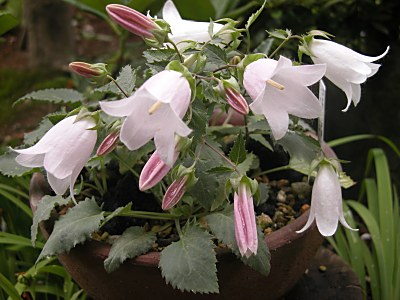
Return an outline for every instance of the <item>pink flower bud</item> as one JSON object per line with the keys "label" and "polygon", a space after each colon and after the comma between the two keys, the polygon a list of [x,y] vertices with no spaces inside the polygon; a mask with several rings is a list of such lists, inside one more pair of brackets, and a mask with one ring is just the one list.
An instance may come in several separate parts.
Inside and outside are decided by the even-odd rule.
{"label": "pink flower bud", "polygon": [[98,148],[96,154],[98,155],[96,156],[101,156],[105,155],[109,153],[114,149],[116,145],[119,140],[119,132],[117,131],[109,134],[102,142]]}
{"label": "pink flower bud", "polygon": [[87,78],[98,77],[106,75],[108,73],[105,67],[105,64],[100,64],[102,63],[96,64],[91,64],[83,62],[73,62],[69,64],[69,69],[73,72],[79,75]]}
{"label": "pink flower bud", "polygon": [[235,235],[236,241],[240,252],[242,256],[250,257],[253,254],[257,254],[258,245],[258,241],[256,223],[252,195],[249,187],[246,183],[241,183],[238,189],[238,193],[235,192],[234,197],[234,213]]}
{"label": "pink flower bud", "polygon": [[[161,181],[165,176],[171,169],[171,167],[164,163],[161,159],[157,151],[155,151],[145,165],[140,175],[139,180],[139,190],[144,191],[151,188]],[[178,152],[175,152],[173,163],[174,164],[178,156]]]}
{"label": "pink flower bud", "polygon": [[151,30],[158,29],[158,25],[150,18],[135,10],[126,6],[117,4],[111,4],[106,6],[106,9],[110,17],[117,23],[129,31],[141,37],[146,38],[154,39],[154,35],[152,34]]}
{"label": "pink flower bud", "polygon": [[247,115],[249,112],[249,107],[246,101],[242,95],[235,89],[228,87],[227,86],[224,90],[226,95],[226,99],[229,104],[234,110],[243,115]]}
{"label": "pink flower bud", "polygon": [[173,207],[178,203],[184,194],[186,190],[186,183],[189,177],[190,176],[186,175],[174,181],[168,188],[164,196],[162,203],[162,209],[165,210],[171,209]]}

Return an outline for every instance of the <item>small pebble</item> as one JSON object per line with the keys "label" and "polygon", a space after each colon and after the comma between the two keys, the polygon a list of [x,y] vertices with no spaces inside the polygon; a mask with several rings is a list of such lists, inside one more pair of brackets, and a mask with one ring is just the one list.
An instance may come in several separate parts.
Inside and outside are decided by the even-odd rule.
{"label": "small pebble", "polygon": [[283,203],[287,202],[286,201],[286,193],[282,190],[280,190],[277,195],[277,201]]}
{"label": "small pebble", "polygon": [[320,265],[319,267],[319,271],[324,272],[327,270],[327,267],[323,265]]}
{"label": "small pebble", "polygon": [[309,204],[303,204],[300,209],[300,211],[302,214],[305,213],[308,209],[309,211],[310,205]]}
{"label": "small pebble", "polygon": [[285,179],[282,179],[277,182],[277,187],[281,189],[284,187],[287,187],[289,184],[289,180]]}

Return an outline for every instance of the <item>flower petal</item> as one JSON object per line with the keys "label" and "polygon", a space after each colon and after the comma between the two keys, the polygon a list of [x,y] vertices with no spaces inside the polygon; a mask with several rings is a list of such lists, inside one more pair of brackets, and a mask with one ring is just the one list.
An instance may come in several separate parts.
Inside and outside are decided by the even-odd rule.
{"label": "flower petal", "polygon": [[47,173],[47,179],[53,191],[58,195],[63,195],[66,191],[67,190],[69,185],[70,185],[70,176],[68,176],[64,178],[61,179],[56,177],[50,173]]}
{"label": "flower petal", "polygon": [[266,85],[265,81],[271,78],[273,74],[274,70],[277,65],[277,61],[270,59],[260,59],[252,63],[247,66],[244,72],[244,78],[243,83],[246,90],[252,99],[254,102],[264,90]]}
{"label": "flower petal", "polygon": [[125,99],[114,101],[100,101],[99,103],[102,110],[107,114],[111,116],[120,117],[128,116],[133,109],[135,105],[135,102],[136,94],[133,95]]}
{"label": "flower petal", "polygon": [[16,162],[21,165],[25,167],[32,168],[37,167],[41,167],[43,166],[45,154],[19,154],[16,158]]}

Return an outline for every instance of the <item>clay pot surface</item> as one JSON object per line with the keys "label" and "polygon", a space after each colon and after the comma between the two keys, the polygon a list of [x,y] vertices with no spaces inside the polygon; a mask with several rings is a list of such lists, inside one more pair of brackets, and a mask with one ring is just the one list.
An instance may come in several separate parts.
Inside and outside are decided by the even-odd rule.
{"label": "clay pot surface", "polygon": [[[72,249],[68,254],[59,255],[59,260],[78,284],[95,300],[151,299],[238,299],[255,300],[259,299],[268,300],[278,299],[285,295],[296,283],[310,264],[323,240],[315,225],[299,235],[295,231],[302,228],[308,219],[308,211],[294,221],[282,228],[266,236],[265,241],[271,253],[271,273],[266,277],[246,266],[228,250],[218,251],[217,256],[218,261],[217,266],[220,293],[206,295],[177,291],[163,279],[158,265],[160,257],[160,252],[151,252],[126,261],[119,269],[109,274],[104,270],[103,261],[107,257],[111,247],[109,244],[96,241],[89,241]],[[32,209],[49,190],[42,175],[38,173],[32,177],[30,192],[30,200]],[[41,229],[46,238],[50,234],[41,223]]]}

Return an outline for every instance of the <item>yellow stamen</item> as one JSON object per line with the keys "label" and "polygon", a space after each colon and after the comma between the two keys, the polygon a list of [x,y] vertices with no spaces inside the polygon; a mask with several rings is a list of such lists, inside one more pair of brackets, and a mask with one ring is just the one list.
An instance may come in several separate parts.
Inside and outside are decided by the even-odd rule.
{"label": "yellow stamen", "polygon": [[151,115],[157,111],[161,106],[164,103],[160,101],[158,101],[156,102],[152,105],[148,111],[149,114]]}
{"label": "yellow stamen", "polygon": [[284,90],[285,87],[277,82],[271,79],[267,79],[266,82],[267,83],[276,88],[280,90]]}

